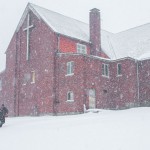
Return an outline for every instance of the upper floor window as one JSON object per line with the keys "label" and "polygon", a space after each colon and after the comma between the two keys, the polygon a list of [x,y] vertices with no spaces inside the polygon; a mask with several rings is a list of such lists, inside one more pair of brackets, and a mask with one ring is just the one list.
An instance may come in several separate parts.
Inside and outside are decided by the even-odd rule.
{"label": "upper floor window", "polygon": [[118,76],[122,74],[122,71],[121,64],[117,64],[117,74]]}
{"label": "upper floor window", "polygon": [[109,65],[107,64],[102,64],[102,75],[105,76],[109,77]]}
{"label": "upper floor window", "polygon": [[74,62],[72,60],[71,62],[67,62],[67,75],[73,75],[74,67]]}
{"label": "upper floor window", "polygon": [[86,45],[81,44],[77,43],[77,53],[87,54],[87,49]]}
{"label": "upper floor window", "polygon": [[0,80],[0,92],[2,89],[2,80]]}
{"label": "upper floor window", "polygon": [[74,101],[74,95],[72,91],[69,91],[67,94],[67,101]]}

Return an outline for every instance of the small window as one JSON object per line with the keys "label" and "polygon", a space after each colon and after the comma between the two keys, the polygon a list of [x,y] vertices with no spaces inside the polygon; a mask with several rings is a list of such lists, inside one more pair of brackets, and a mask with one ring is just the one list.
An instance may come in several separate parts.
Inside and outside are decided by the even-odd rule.
{"label": "small window", "polygon": [[67,101],[74,101],[74,95],[72,91],[69,91],[67,94]]}
{"label": "small window", "polygon": [[0,80],[0,91],[2,91],[2,80]]}
{"label": "small window", "polygon": [[106,94],[107,92],[106,88],[105,90],[104,88],[103,93]]}
{"label": "small window", "polygon": [[74,67],[74,62],[67,62],[67,75],[73,75]]}
{"label": "small window", "polygon": [[117,74],[118,76],[122,74],[122,69],[121,71],[122,67],[121,69],[121,64],[117,64]]}
{"label": "small window", "polygon": [[87,54],[87,50],[86,45],[81,44],[77,43],[77,53]]}
{"label": "small window", "polygon": [[31,83],[35,83],[35,71],[32,71],[31,74],[32,79],[31,77]]}
{"label": "small window", "polygon": [[105,76],[109,77],[109,65],[107,64],[102,64],[102,75]]}
{"label": "small window", "polygon": [[26,85],[29,80],[30,80],[31,76],[29,73],[25,73],[24,76],[23,80],[23,84]]}

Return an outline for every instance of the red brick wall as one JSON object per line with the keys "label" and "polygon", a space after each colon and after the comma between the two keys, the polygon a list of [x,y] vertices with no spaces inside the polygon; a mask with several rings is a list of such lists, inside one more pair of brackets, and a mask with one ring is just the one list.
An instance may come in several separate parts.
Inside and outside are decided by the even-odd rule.
{"label": "red brick wall", "polygon": [[[83,112],[83,105],[85,97],[84,96],[84,85],[83,87],[84,81],[84,63],[83,56],[81,55],[76,55],[78,56],[63,54],[65,55],[59,54],[61,55],[57,55],[57,66],[56,64],[57,72],[57,89],[56,93],[58,102],[55,107],[57,112],[60,113],[69,113],[74,112],[78,113],[79,112]],[[75,62],[74,69],[74,75],[71,76],[67,76],[67,65],[66,65],[68,61],[73,61]],[[67,99],[67,92],[69,91],[73,91],[74,93],[74,102],[68,102]]]}
{"label": "red brick wall", "polygon": [[4,72],[3,73],[2,85],[2,89],[1,94],[2,92],[2,98],[1,96],[0,101],[4,103],[9,110],[9,114],[10,116],[14,116],[15,114],[15,100],[14,102],[15,96],[15,67],[16,63],[15,65],[16,56],[15,58],[16,52],[16,34],[13,35],[15,36],[13,36],[6,52],[6,68]]}
{"label": "red brick wall", "polygon": [[108,58],[109,60],[109,57],[102,51],[100,51],[98,55],[100,57],[104,58]]}
{"label": "red brick wall", "polygon": [[[90,57],[81,55],[61,54],[58,55],[57,64],[57,95],[58,103],[56,104],[56,108],[59,113],[68,112],[83,112],[83,105],[86,104],[86,107],[89,108],[88,89],[96,89],[96,107],[99,108],[114,109],[131,107],[137,99],[137,95],[136,72],[136,66],[134,61],[130,59],[126,59],[113,62],[106,60],[102,59],[98,59],[94,57]],[[70,61],[74,61],[75,65],[74,71],[74,75],[70,76],[66,76],[66,64]],[[102,64],[104,63],[109,64],[109,78],[102,76]],[[74,92],[75,96],[74,102],[67,102],[67,92],[71,90]],[[122,63],[122,76],[117,76],[117,63]],[[107,93],[104,93],[104,90],[107,90]]]}
{"label": "red brick wall", "polygon": [[[85,44],[87,47],[87,53],[90,54],[90,44],[74,39],[60,35],[59,36],[50,29],[43,21],[38,19],[32,12],[30,12],[31,22],[34,26],[30,34],[30,60],[26,61],[26,32],[22,30],[26,27],[27,17],[19,30],[19,31],[15,33],[10,43],[6,53],[6,70],[0,74],[0,78],[3,82],[3,88],[0,92],[0,104],[4,103],[8,107],[10,116],[18,115],[22,116],[27,115],[31,115],[51,113],[78,113],[83,112],[83,105],[86,104],[86,108],[89,108],[89,104],[88,93],[89,89],[95,89],[96,93],[96,108],[100,108],[113,109],[131,107],[139,103],[138,98],[138,77],[139,79],[139,90],[140,102],[149,101],[150,95],[150,89],[149,85],[150,77],[149,66],[150,60],[140,61],[138,65],[139,74],[137,74],[137,64],[133,59],[127,58],[113,61],[92,56],[77,54],[76,45],[78,43]],[[74,75],[70,76],[66,76],[67,64],[70,60],[75,62],[74,71]],[[104,77],[102,74],[102,64],[104,63],[109,65],[109,77]],[[67,91],[74,91],[74,102],[67,102]],[[122,66],[122,75],[117,77],[117,65],[119,62]],[[30,77],[28,81],[24,86],[24,75],[29,73]],[[33,70],[35,73],[35,83],[31,83],[31,76]],[[106,54],[102,53],[100,55],[107,58]],[[61,52],[55,56],[57,50]]]}
{"label": "red brick wall", "polygon": [[68,37],[67,37],[60,35],[59,44],[59,46],[60,52],[65,53],[69,53],[67,52],[72,53],[77,53],[77,43],[83,44],[87,46],[87,54],[90,54],[90,45],[89,44],[78,40],[72,39],[71,39]]}
{"label": "red brick wall", "polygon": [[[86,72],[87,79],[85,80],[87,81],[86,88],[88,89],[93,88],[96,90],[97,108],[119,108],[126,107],[129,103],[133,103],[133,102],[136,98],[136,89],[135,82],[136,84],[135,77],[135,66],[134,61],[128,60],[128,59],[112,62],[108,60],[100,60],[96,59],[92,58],[94,59],[88,59],[87,64],[86,62],[87,67]],[[102,63],[109,64],[109,77],[106,77],[102,75]],[[117,76],[117,63],[121,63],[122,65],[122,76]],[[104,90],[107,90],[107,93],[104,92]],[[130,89],[127,87],[130,86]],[[129,73],[130,71],[130,75]]]}
{"label": "red brick wall", "polygon": [[[30,14],[31,20],[30,24],[34,24],[34,27],[30,33],[30,59],[28,62],[26,59],[26,32],[22,30],[26,27],[27,17],[23,24],[17,33],[15,33],[10,44],[6,54],[6,63],[5,80],[6,82],[4,86],[5,88],[5,92],[4,96],[1,101],[4,99],[10,111],[9,115],[34,115],[36,110],[41,114],[46,113],[53,113],[54,89],[54,65],[55,59],[54,54],[57,49],[57,36],[43,21],[38,19],[31,11]],[[23,84],[24,76],[27,72],[31,76],[31,71],[35,71],[35,82],[33,85],[30,78],[26,85]],[[16,88],[15,85],[15,75],[16,77]],[[18,50],[16,58],[16,50]],[[15,71],[15,65],[17,69]]]}
{"label": "red brick wall", "polygon": [[145,103],[146,105],[146,103],[150,103],[150,67],[149,63],[150,65],[150,60],[142,60],[144,61],[140,61],[138,62],[139,78],[139,98],[142,105]]}
{"label": "red brick wall", "polygon": [[[19,71],[18,69],[19,77],[20,79],[18,83],[19,85],[18,99],[19,107],[19,115],[33,115],[37,112],[41,114],[46,113],[53,113],[53,106],[54,96],[53,98],[54,93],[53,92],[54,80],[53,75],[54,77],[54,61],[55,59],[54,54],[57,49],[57,37],[55,33],[41,20],[38,20],[36,16],[32,13],[30,13],[31,19],[31,23],[35,26],[30,34],[30,50],[31,48],[30,56],[30,60],[26,62],[26,34],[23,30],[26,26],[26,19],[23,24],[19,31],[21,37],[20,38],[21,42],[20,47]],[[25,86],[23,83],[24,75],[25,74],[27,73],[31,75],[32,71],[35,71],[35,83],[31,84],[31,77],[30,79]]]}

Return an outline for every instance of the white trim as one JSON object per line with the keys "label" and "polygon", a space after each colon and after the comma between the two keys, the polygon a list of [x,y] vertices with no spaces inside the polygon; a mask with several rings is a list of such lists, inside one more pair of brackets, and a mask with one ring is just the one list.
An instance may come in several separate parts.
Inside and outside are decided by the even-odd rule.
{"label": "white trim", "polygon": [[[122,66],[121,63],[117,63],[117,77],[123,76],[122,75]],[[120,65],[121,67],[121,74],[118,74],[118,65]]]}
{"label": "white trim", "polygon": [[122,74],[118,75],[116,76],[118,77],[122,77]]}
{"label": "white trim", "polygon": [[77,43],[76,46],[77,53],[86,54],[87,54],[87,46],[83,44]]}
{"label": "white trim", "polygon": [[[102,76],[105,77],[109,78],[109,64],[102,63]],[[106,66],[107,66],[107,72],[108,72],[108,75],[106,75]],[[104,65],[104,68],[103,68],[103,65]],[[105,69],[103,70],[103,69]],[[103,72],[103,71],[105,71]],[[104,74],[103,73],[104,73]]]}
{"label": "white trim", "polygon": [[[67,55],[73,56],[71,55],[76,56],[87,56],[85,57],[96,59],[107,62],[115,62],[124,60],[128,60],[134,61],[138,60],[130,57],[126,57],[117,59],[113,59],[105,58],[97,56],[85,54],[77,53],[59,53],[61,52],[58,53],[56,54],[62,56],[60,55],[65,55],[69,56]],[[140,61],[139,59],[138,61]]]}
{"label": "white trim", "polygon": [[[74,102],[74,94],[73,91],[68,91],[67,94],[67,102]],[[68,99],[68,94],[71,93],[72,95],[72,97],[73,99]],[[70,96],[71,96],[71,95],[70,94]]]}
{"label": "white trim", "polygon": [[41,19],[41,17],[34,9],[31,5],[31,3],[27,3],[29,4],[27,5],[23,14],[20,20],[16,29],[17,33],[24,22],[27,15],[30,9],[35,15],[36,15],[38,19]]}
{"label": "white trim", "polygon": [[102,76],[102,77],[109,78],[109,76],[103,75]]}
{"label": "white trim", "polygon": [[[74,75],[74,61],[69,61],[71,62],[67,62],[66,67],[67,65],[67,71],[66,69],[67,72],[66,76],[70,76]],[[68,72],[68,70],[69,70],[69,71]]]}
{"label": "white trim", "polygon": [[26,60],[29,60],[30,56],[29,55],[30,49],[29,45],[30,45],[29,41],[30,43],[30,29],[34,27],[34,25],[30,25],[30,15],[28,12],[27,21],[27,27],[22,30],[25,31],[26,31]]}
{"label": "white trim", "polygon": [[32,79],[31,84],[33,84],[35,83],[35,71],[31,71],[31,81]]}
{"label": "white trim", "polygon": [[74,100],[68,100],[65,102],[74,102]]}
{"label": "white trim", "polygon": [[64,75],[66,76],[73,76],[75,74],[73,73],[69,74]]}

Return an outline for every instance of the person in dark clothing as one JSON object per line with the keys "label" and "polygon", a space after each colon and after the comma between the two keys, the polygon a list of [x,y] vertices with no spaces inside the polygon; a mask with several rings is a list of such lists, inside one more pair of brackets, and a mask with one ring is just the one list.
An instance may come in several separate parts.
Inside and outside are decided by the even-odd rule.
{"label": "person in dark clothing", "polygon": [[2,127],[3,123],[3,113],[1,107],[0,109],[0,127]]}
{"label": "person in dark clothing", "polygon": [[9,116],[8,115],[8,109],[4,106],[6,105],[2,104],[0,110],[1,108],[2,114],[2,124],[6,123],[5,122],[5,117]]}

